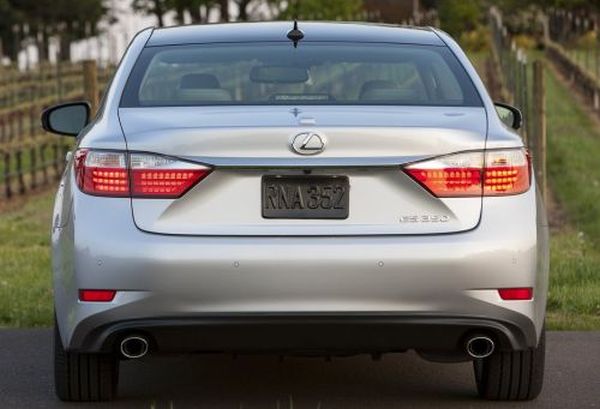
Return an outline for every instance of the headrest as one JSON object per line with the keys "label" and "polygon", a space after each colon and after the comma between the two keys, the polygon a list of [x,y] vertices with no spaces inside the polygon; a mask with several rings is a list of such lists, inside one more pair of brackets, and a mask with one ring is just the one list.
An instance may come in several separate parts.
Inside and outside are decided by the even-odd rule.
{"label": "headrest", "polygon": [[364,94],[375,89],[394,89],[398,87],[394,82],[386,80],[371,80],[365,82],[361,87],[359,98],[362,99]]}
{"label": "headrest", "polygon": [[179,89],[216,89],[220,88],[220,84],[216,76],[211,74],[197,73],[189,74],[183,76],[180,80]]}

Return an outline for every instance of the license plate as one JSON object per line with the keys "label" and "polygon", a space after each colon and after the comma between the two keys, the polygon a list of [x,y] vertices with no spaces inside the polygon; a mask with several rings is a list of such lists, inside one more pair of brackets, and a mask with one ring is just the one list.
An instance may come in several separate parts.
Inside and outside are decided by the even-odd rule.
{"label": "license plate", "polygon": [[347,176],[262,176],[262,214],[264,218],[305,219],[347,219],[349,212],[349,181]]}

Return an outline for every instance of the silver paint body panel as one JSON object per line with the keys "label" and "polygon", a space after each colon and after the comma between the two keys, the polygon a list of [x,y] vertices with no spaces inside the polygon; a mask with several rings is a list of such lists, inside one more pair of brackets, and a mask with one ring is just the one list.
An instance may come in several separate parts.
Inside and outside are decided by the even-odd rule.
{"label": "silver paint body panel", "polygon": [[[212,175],[178,201],[104,198],[82,194],[74,182],[72,163],[68,165],[57,194],[52,235],[55,308],[63,344],[72,349],[79,348],[72,335],[80,328],[93,328],[128,319],[168,317],[196,317],[208,314],[299,313],[355,314],[373,312],[495,318],[514,312],[535,326],[538,337],[544,322],[548,276],[547,222],[535,183],[525,194],[505,197],[434,200],[398,169],[401,164],[456,151],[523,146],[520,137],[504,126],[495,114],[493,104],[470,62],[454,41],[442,32],[343,25],[359,37],[364,31],[381,30],[364,36],[391,36],[404,33],[415,41],[450,47],[465,68],[482,97],[484,108],[342,107],[296,107],[303,111],[298,117],[289,112],[292,107],[246,107],[119,109],[119,99],[132,66],[144,46],[185,42],[206,28],[144,30],[134,39],[113,80],[100,115],[78,138],[80,148],[157,151],[218,167]],[[307,167],[321,173],[343,172],[353,178],[353,197],[350,205],[358,214],[346,221],[270,221],[263,224],[258,215],[242,207],[222,209],[232,184],[256,201],[259,176],[270,171],[293,173]],[[300,157],[276,142],[306,130],[317,130],[328,136],[328,148],[316,157]],[[404,215],[389,203],[399,199],[409,207],[407,214],[448,214],[449,223],[401,223],[394,218]],[[112,303],[81,303],[77,299],[80,288],[112,288],[120,290]],[[533,301],[502,301],[495,289],[503,287],[535,287]],[[261,24],[241,26],[264,42],[280,29],[275,23],[260,33]],[[205,33],[209,41],[228,37],[226,26],[215,26]],[[364,196],[373,189],[388,199],[378,208]],[[214,202],[203,196],[213,179]],[[527,339],[528,345],[534,346],[538,339]],[[328,24],[319,24],[319,30],[327,30]],[[252,143],[240,143],[249,136]]]}

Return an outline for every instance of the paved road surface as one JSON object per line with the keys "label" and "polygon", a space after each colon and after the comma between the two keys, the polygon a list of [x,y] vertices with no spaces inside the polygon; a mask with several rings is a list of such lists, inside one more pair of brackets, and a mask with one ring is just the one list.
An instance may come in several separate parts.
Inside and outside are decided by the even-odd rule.
{"label": "paved road surface", "polygon": [[389,355],[379,362],[373,362],[367,357],[339,358],[329,362],[314,358],[287,358],[282,362],[271,356],[246,356],[235,359],[225,356],[181,356],[149,358],[145,360],[125,362],[121,367],[120,399],[109,404],[63,404],[54,398],[51,361],[51,331],[44,329],[28,330],[0,330],[0,408],[160,408],[296,409],[461,408],[554,408],[567,409],[600,408],[600,332],[584,333],[566,332],[549,334],[545,389],[539,399],[529,403],[511,404],[480,401],[476,396],[471,366],[467,364],[436,364],[423,361],[413,353]]}

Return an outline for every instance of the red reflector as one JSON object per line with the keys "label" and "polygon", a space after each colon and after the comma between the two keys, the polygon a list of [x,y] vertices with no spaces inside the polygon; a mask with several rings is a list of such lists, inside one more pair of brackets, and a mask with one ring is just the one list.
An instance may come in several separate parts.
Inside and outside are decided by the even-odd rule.
{"label": "red reflector", "polygon": [[533,297],[533,289],[530,287],[526,287],[524,288],[508,288],[498,289],[500,297],[504,300],[531,300]]}
{"label": "red reflector", "polygon": [[79,290],[79,300],[86,302],[111,302],[114,298],[116,294],[116,290]]}

